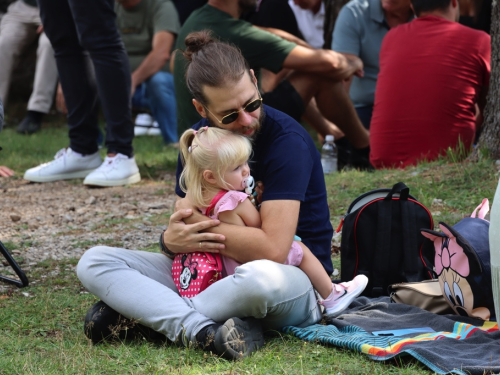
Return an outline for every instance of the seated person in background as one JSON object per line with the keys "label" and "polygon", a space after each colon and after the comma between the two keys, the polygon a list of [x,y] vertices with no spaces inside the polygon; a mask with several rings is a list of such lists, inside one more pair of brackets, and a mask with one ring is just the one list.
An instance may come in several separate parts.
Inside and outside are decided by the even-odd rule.
{"label": "seated person in background", "polygon": [[207,3],[207,0],[173,0],[174,4],[176,7],[181,25],[182,25],[191,13],[191,12]]}
{"label": "seated person in background", "polygon": [[369,129],[379,68],[379,54],[383,38],[390,29],[413,19],[413,13],[410,7],[410,0],[352,0],[342,8],[336,21],[333,36],[332,49],[343,54],[357,56],[363,61],[364,73],[363,77],[353,77],[349,87],[349,93],[358,114],[365,128]]}
{"label": "seated person in background", "polygon": [[[342,85],[342,80],[349,78],[354,74],[362,75],[362,63],[357,57],[346,57],[333,51],[314,49],[301,40],[281,30],[273,29],[262,30],[238,18],[246,11],[256,7],[257,1],[243,2],[236,0],[225,0],[221,1],[209,0],[208,4],[193,12],[182,27],[175,47],[182,50],[185,37],[192,31],[211,30],[216,38],[235,44],[253,69],[257,72],[262,68],[278,73],[283,69],[294,70],[275,89],[263,95],[264,102],[299,121],[312,98],[316,99],[319,110],[324,117],[339,127],[357,148],[367,148],[369,144],[368,134],[361,124],[349,99]],[[192,105],[192,96],[188,91],[184,77],[186,62],[180,53],[175,53],[174,78],[177,98],[179,131],[185,130],[201,118]]]}
{"label": "seated person in background", "polygon": [[30,45],[38,38],[37,58],[33,90],[28,103],[28,113],[15,130],[19,133],[31,134],[40,130],[43,115],[48,113],[51,107],[55,92],[58,74],[53,50],[50,42],[43,31],[36,0],[18,0],[10,5],[0,24],[0,68],[0,97],[6,104],[11,81],[12,73],[16,64],[23,64],[18,59],[23,50]]}
{"label": "seated person in background", "polygon": [[[13,175],[15,173],[7,167],[3,166],[0,165],[0,176],[3,177],[9,177]],[[0,133],[3,127],[3,122],[4,116],[3,105],[1,99],[0,100]],[[1,151],[1,146],[0,149]]]}
{"label": "seated person in background", "polygon": [[[370,129],[376,84],[379,71],[379,53],[383,38],[390,29],[413,19],[413,13],[411,9],[409,0],[352,0],[342,8],[336,21],[333,36],[332,49],[348,56],[356,56],[362,59],[365,73],[362,77],[354,77],[347,84],[352,102],[361,121],[366,129]],[[357,167],[362,167],[357,160],[359,159],[349,143],[345,140],[339,143],[339,164],[347,163]]]}
{"label": "seated person in background", "polygon": [[[321,44],[317,42],[314,38],[306,39],[299,28],[298,21],[294,13],[288,0],[260,0],[257,8],[253,11],[243,13],[240,19],[245,20],[260,28],[273,32],[274,29],[282,30],[298,38],[303,39],[310,45],[315,48],[322,48],[323,32],[323,21],[315,23],[315,27],[320,25],[321,31],[318,31],[314,26],[313,30],[306,25],[302,26],[308,36],[314,35],[317,30],[321,39]],[[320,112],[317,106],[315,99],[311,99],[303,113],[302,120],[312,128],[318,132],[318,137],[321,144],[324,137],[328,134],[334,135],[336,140],[344,136],[344,135],[337,126],[326,119]],[[277,75],[266,69],[261,69],[260,86],[261,90],[264,94],[273,91],[291,71],[283,68]],[[301,21],[307,24],[311,19],[307,17],[302,17]],[[312,11],[302,9],[297,7],[299,11],[313,14]],[[321,3],[321,0],[313,0],[318,2]],[[276,17],[277,13],[281,16]]]}
{"label": "seated person in background", "polygon": [[128,55],[132,74],[132,103],[133,107],[150,109],[153,118],[157,121],[165,143],[169,144],[178,142],[177,127],[176,102],[174,89],[173,76],[168,70],[168,63],[175,38],[180,28],[178,16],[176,9],[170,0],[119,0],[115,6],[117,25]]}
{"label": "seated person in background", "polygon": [[314,48],[323,48],[324,40],[324,30],[325,8],[322,0],[289,0],[288,3],[294,14],[300,31],[303,36],[303,39]]}
{"label": "seated person in background", "polygon": [[[380,55],[380,70],[375,98],[375,103],[370,132],[371,144],[370,162],[377,168],[403,167],[415,164],[422,159],[433,160],[448,149],[457,147],[461,141],[466,150],[470,150],[475,137],[477,125],[481,123],[490,76],[490,36],[484,32],[472,29],[458,24],[459,9],[457,0],[410,0],[418,19],[390,31],[384,39]],[[479,108],[480,115],[476,117],[476,103]]]}

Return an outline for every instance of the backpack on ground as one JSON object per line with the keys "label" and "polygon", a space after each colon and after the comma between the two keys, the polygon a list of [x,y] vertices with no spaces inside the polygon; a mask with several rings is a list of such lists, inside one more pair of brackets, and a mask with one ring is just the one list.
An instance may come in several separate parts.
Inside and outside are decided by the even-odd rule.
{"label": "backpack on ground", "polygon": [[388,295],[388,285],[405,282],[416,282],[424,280],[433,279],[433,269],[434,249],[420,234],[421,228],[433,229],[433,221],[432,216],[428,209],[409,194],[409,189],[404,183],[399,182],[390,189],[376,189],[361,195],[352,202],[337,231],[342,227],[341,250],[341,281],[351,281],[356,275],[363,274],[370,280],[362,295],[370,297],[377,297],[383,295]]}

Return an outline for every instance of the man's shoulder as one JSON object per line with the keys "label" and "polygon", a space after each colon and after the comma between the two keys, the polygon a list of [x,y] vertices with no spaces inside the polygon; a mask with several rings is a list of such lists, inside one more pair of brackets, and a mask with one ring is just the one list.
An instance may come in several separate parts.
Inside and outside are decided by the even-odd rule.
{"label": "man's shoulder", "polygon": [[242,29],[253,30],[251,29],[259,30],[246,21],[234,18],[229,14],[209,5],[205,5],[200,8],[192,12],[183,25],[179,34],[178,43],[183,43],[184,37],[188,35],[189,33],[206,29],[210,29],[216,37],[230,40],[238,37]]}
{"label": "man's shoulder", "polygon": [[310,147],[314,147],[312,139],[305,129],[294,119],[288,115],[269,106],[264,106],[265,112],[265,116],[262,127],[261,136],[257,138],[257,144],[263,143],[264,144],[271,144],[277,141],[282,137],[286,137],[288,141],[294,139],[298,142],[305,142]]}
{"label": "man's shoulder", "polygon": [[[350,13],[353,15],[357,16],[361,16],[368,15],[370,10],[370,7],[374,5],[372,5],[370,0],[351,0],[341,8],[341,14]],[[340,13],[339,16],[340,18]]]}

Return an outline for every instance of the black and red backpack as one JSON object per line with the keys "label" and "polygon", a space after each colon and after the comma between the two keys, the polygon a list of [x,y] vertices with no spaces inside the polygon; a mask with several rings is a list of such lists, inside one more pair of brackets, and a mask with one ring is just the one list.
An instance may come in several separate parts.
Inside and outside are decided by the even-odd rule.
{"label": "black and red backpack", "polygon": [[433,269],[434,249],[423,237],[420,233],[422,228],[434,229],[432,216],[428,209],[409,194],[409,189],[404,183],[399,182],[390,189],[376,189],[361,195],[352,202],[337,231],[342,228],[341,249],[341,281],[351,281],[356,275],[363,274],[370,280],[362,296],[375,297],[388,294],[387,289],[389,285],[404,282],[416,282],[433,278],[434,274]]}

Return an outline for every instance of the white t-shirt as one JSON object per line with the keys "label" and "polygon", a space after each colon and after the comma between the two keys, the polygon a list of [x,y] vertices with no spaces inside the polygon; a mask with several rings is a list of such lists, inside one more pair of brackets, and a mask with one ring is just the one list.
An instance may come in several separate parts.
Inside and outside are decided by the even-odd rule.
{"label": "white t-shirt", "polygon": [[322,48],[324,41],[323,35],[324,31],[324,27],[325,9],[322,1],[320,10],[315,14],[310,10],[303,9],[295,4],[293,0],[289,0],[289,5],[293,11],[300,31],[304,37],[305,41],[313,47],[316,48]]}

